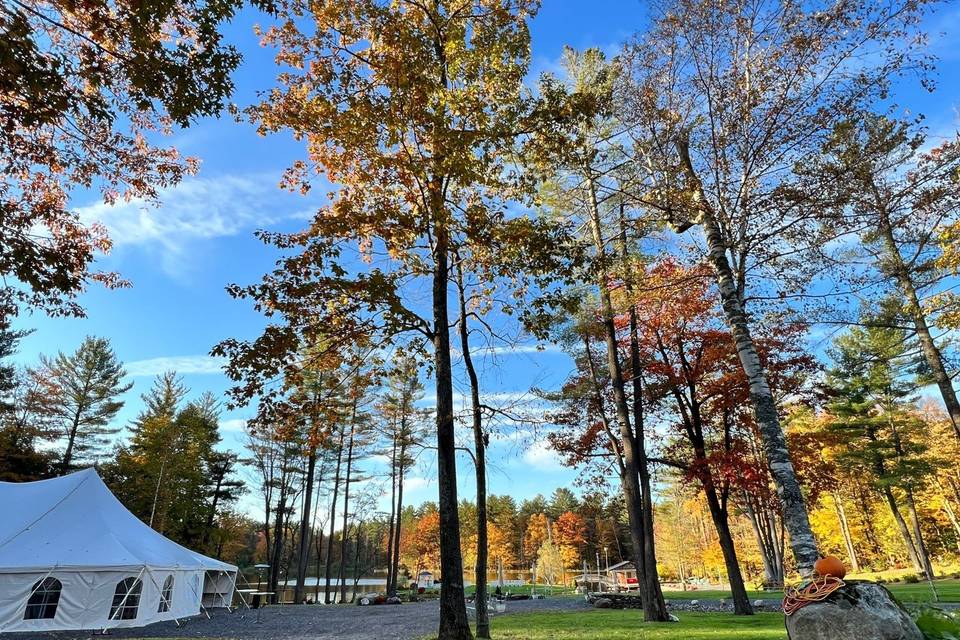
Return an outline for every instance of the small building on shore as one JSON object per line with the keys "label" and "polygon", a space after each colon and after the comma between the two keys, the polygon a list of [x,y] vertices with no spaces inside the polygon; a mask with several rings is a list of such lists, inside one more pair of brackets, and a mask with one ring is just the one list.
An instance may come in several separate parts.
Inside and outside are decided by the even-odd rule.
{"label": "small building on shore", "polygon": [[607,568],[607,579],[613,591],[627,591],[634,590],[639,588],[636,569],[634,565],[631,561],[623,561]]}

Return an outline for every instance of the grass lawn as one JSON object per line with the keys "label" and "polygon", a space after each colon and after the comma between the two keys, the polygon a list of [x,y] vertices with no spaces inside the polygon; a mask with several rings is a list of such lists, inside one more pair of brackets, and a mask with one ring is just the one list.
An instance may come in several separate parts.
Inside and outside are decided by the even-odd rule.
{"label": "grass lawn", "polygon": [[[917,583],[888,583],[884,585],[898,598],[904,602],[912,602],[925,603],[934,601],[928,582],[922,581]],[[665,599],[686,600],[701,599],[699,600],[726,598],[730,597],[730,591],[701,590],[697,591],[664,591]],[[952,579],[941,579],[934,582],[941,602],[960,602],[960,580]],[[748,591],[749,599],[782,599],[783,595],[781,591]]]}
{"label": "grass lawn", "polygon": [[493,636],[499,640],[556,640],[589,638],[597,640],[713,640],[729,639],[760,640],[782,640],[786,638],[782,614],[766,613],[742,617],[729,614],[679,613],[680,623],[651,624],[642,622],[640,612],[633,610],[593,610],[589,611],[517,614],[495,617],[491,620]]}

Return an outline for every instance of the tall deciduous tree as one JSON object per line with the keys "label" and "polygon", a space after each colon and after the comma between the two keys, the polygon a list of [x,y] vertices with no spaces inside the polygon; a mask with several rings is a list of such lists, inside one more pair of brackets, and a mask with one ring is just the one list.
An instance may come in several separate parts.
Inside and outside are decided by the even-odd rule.
{"label": "tall deciduous tree", "polygon": [[866,110],[885,93],[896,72],[926,67],[916,29],[927,3],[908,0],[892,2],[798,3],[767,0],[750,3],[717,3],[710,0],[675,0],[658,5],[652,28],[625,52],[624,60],[631,70],[629,84],[622,93],[624,114],[636,143],[637,161],[649,170],[649,178],[635,194],[657,218],[673,222],[679,232],[696,225],[702,232],[706,257],[713,268],[726,320],[750,386],[752,404],[771,474],[775,480],[794,557],[801,574],[809,575],[819,554],[770,387],[753,338],[757,300],[793,299],[805,282],[817,275],[816,248],[826,241],[817,222],[817,208],[783,193],[796,165],[817,154],[837,121]]}
{"label": "tall deciduous tree", "polygon": [[[580,55],[568,48],[565,60],[569,82],[565,83],[549,77],[541,81],[541,92],[550,108],[574,113],[559,127],[538,133],[527,147],[526,159],[531,170],[544,173],[552,189],[546,202],[552,205],[553,214],[572,220],[585,231],[584,245],[589,248],[591,257],[584,266],[581,280],[596,291],[599,304],[596,323],[606,351],[605,366],[611,391],[610,407],[616,423],[616,444],[622,463],[620,470],[621,487],[628,509],[633,547],[646,621],[665,621],[669,619],[657,574],[653,527],[654,510],[648,463],[644,443],[645,435],[639,376],[628,379],[624,372],[628,368],[620,354],[612,292],[612,278],[627,248],[620,245],[619,216],[611,223],[611,212],[619,213],[619,207],[611,207],[618,190],[618,170],[626,161],[619,131],[621,124],[613,116],[613,87],[617,66],[608,64],[601,52],[592,49]],[[634,363],[635,345],[631,345],[630,362]]]}
{"label": "tall deciduous tree", "polygon": [[[288,187],[308,191],[314,175],[322,174],[341,187],[303,233],[265,236],[277,245],[301,251],[283,260],[262,285],[233,291],[254,298],[266,312],[287,317],[289,325],[269,328],[257,345],[230,341],[217,351],[231,355],[237,379],[280,368],[299,347],[302,333],[322,328],[340,341],[353,325],[389,338],[401,332],[416,331],[432,345],[433,371],[436,380],[439,511],[443,531],[440,639],[470,638],[463,591],[456,493],[456,467],[448,305],[452,249],[487,243],[491,236],[517,226],[506,221],[502,198],[512,178],[504,162],[525,111],[522,80],[529,61],[529,34],[525,23],[537,6],[532,0],[432,0],[426,3],[355,0],[333,6],[290,0],[277,3],[285,18],[264,33],[264,41],[279,48],[277,62],[285,68],[267,99],[250,111],[263,133],[287,130],[308,142],[308,157],[293,164],[284,181]],[[366,263],[342,260],[344,248],[358,246]],[[429,309],[421,317],[418,302],[424,290],[430,291]]]}
{"label": "tall deciduous tree", "polygon": [[[108,204],[122,197],[156,200],[159,189],[175,184],[196,166],[195,161],[181,157],[175,149],[155,147],[150,140],[157,132],[169,133],[174,126],[185,127],[199,117],[218,114],[233,88],[229,75],[241,61],[238,51],[224,43],[218,25],[232,18],[241,1],[212,2],[197,0],[166,2],[120,3],[96,0],[81,3],[19,0],[0,6],[0,155],[0,213],[3,219],[0,270],[7,282],[0,290],[0,314],[12,314],[21,304],[56,314],[83,315],[75,296],[94,280],[113,287],[125,284],[117,275],[92,269],[94,254],[111,248],[106,229],[68,209],[69,195],[76,189],[97,186]],[[254,3],[269,9],[269,0]]]}
{"label": "tall deciduous tree", "polygon": [[52,426],[56,428],[64,447],[59,466],[61,472],[93,462],[109,443],[109,437],[120,429],[111,424],[124,403],[119,397],[132,387],[132,383],[123,383],[125,372],[107,340],[103,338],[87,337],[75,353],[68,355],[61,352],[54,358],[41,357],[41,367],[35,374],[43,387],[42,393],[45,413],[50,416]]}

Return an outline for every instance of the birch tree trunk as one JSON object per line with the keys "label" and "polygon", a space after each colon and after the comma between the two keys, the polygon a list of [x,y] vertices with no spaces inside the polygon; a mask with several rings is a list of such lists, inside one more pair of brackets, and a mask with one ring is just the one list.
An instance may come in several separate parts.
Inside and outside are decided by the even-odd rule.
{"label": "birch tree trunk", "polygon": [[802,492],[787,448],[785,436],[780,424],[776,404],[751,335],[746,314],[727,255],[727,248],[715,216],[692,164],[687,141],[683,139],[676,143],[683,167],[692,190],[692,197],[698,209],[695,221],[702,226],[708,249],[708,258],[714,269],[726,321],[731,330],[737,353],[749,384],[751,402],[762,439],[767,464],[776,486],[778,496],[783,506],[783,520],[798,569],[804,578],[813,574],[813,566],[819,555]]}

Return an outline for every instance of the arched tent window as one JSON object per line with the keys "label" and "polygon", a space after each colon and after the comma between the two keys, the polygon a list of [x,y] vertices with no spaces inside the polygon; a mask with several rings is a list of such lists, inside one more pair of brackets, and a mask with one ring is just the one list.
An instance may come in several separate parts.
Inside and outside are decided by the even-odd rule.
{"label": "arched tent window", "polygon": [[116,587],[110,611],[109,620],[129,620],[136,619],[139,605],[142,588],[142,582],[138,578],[132,577],[128,577],[118,583]]}
{"label": "arched tent window", "polygon": [[164,581],[160,596],[160,601],[158,607],[158,613],[165,613],[170,611],[172,600],[172,594],[174,583],[174,579],[173,575],[169,575]]}
{"label": "arched tent window", "polygon": [[54,619],[62,589],[62,583],[56,578],[48,577],[38,581],[33,585],[24,614],[24,620]]}

